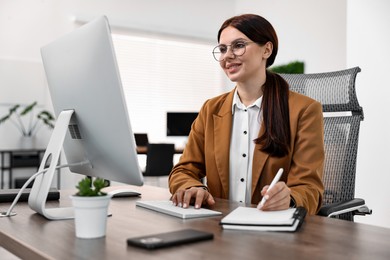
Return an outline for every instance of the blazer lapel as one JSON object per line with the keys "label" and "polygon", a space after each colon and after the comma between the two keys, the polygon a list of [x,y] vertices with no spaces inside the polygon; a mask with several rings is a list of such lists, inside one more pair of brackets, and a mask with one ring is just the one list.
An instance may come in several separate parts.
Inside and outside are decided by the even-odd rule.
{"label": "blazer lapel", "polygon": [[229,157],[231,132],[232,122],[232,113],[231,109],[234,91],[234,89],[228,96],[221,107],[221,108],[217,113],[213,115],[214,123],[214,135],[215,159],[218,172],[226,199],[229,193],[229,162]]}

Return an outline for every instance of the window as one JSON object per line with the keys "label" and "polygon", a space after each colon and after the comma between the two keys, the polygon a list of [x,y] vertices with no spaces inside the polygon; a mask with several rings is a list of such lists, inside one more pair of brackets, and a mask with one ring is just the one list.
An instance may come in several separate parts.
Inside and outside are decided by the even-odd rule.
{"label": "window", "polygon": [[212,57],[213,44],[208,44],[180,39],[163,39],[155,37],[145,37],[113,34],[113,40],[120,72],[131,123],[134,132],[147,132],[152,142],[166,140],[166,111],[191,112],[198,112],[205,100],[226,91],[226,78],[218,64]]}

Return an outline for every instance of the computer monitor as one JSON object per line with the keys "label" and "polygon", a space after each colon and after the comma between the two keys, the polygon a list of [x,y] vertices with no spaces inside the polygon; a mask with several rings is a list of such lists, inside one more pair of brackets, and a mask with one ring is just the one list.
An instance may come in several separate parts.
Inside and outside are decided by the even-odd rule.
{"label": "computer monitor", "polygon": [[188,136],[190,132],[193,121],[195,120],[198,114],[197,112],[167,112],[167,136]]}
{"label": "computer monitor", "polygon": [[36,178],[29,197],[29,204],[31,208],[49,219],[73,218],[73,208],[45,208],[46,197],[50,187],[61,149],[63,147],[68,164],[75,164],[81,162],[88,162],[83,165],[69,167],[70,171],[93,177],[100,177],[106,179],[134,185],[143,185],[143,179],[136,152],[136,146],[128,114],[110,31],[108,19],[104,16],[92,21],[42,48],[41,53],[54,110],[57,117],[57,121],[41,164],[40,170],[47,168],[47,171]]}

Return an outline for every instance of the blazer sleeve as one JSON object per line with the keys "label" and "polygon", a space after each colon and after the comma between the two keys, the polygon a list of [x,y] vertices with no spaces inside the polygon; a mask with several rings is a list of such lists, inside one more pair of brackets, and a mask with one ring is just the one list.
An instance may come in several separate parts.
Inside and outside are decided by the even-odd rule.
{"label": "blazer sleeve", "polygon": [[206,101],[199,113],[197,117],[192,125],[189,137],[185,148],[181,156],[179,161],[173,168],[169,176],[169,187],[171,194],[173,194],[180,189],[187,189],[191,187],[203,187],[208,188],[201,182],[202,178],[206,175],[204,150],[205,130],[205,121],[206,113],[205,109],[207,102]]}
{"label": "blazer sleeve", "polygon": [[322,179],[323,175],[325,155],[324,148],[324,136],[322,107],[319,102],[312,100],[312,102],[301,111],[299,111],[295,125],[291,128],[296,128],[292,148],[292,158],[288,175],[287,184],[291,190],[291,195],[297,206],[302,206],[306,208],[309,214],[316,214],[319,210],[321,206],[324,189]]}

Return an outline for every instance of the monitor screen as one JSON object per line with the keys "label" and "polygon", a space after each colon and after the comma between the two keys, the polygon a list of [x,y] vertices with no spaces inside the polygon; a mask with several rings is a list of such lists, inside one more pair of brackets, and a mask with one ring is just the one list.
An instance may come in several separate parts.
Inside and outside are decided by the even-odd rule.
{"label": "monitor screen", "polygon": [[195,120],[198,114],[197,112],[167,112],[167,136],[188,136],[190,132],[193,121]]}
{"label": "monitor screen", "polygon": [[[143,179],[136,151],[136,146],[129,118],[124,96],[107,18],[102,16],[40,49],[54,110],[57,117],[64,111],[71,111],[71,118],[65,122],[69,130],[65,130],[63,144],[66,159],[68,164],[74,164],[88,160],[88,164],[69,167],[70,171],[81,174],[134,185],[143,185]],[[32,191],[28,202],[39,195]],[[61,123],[59,117],[52,135],[56,135],[57,124]],[[37,185],[41,185],[44,181],[39,180]],[[47,152],[51,144],[51,140],[48,147]]]}

